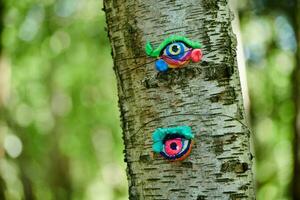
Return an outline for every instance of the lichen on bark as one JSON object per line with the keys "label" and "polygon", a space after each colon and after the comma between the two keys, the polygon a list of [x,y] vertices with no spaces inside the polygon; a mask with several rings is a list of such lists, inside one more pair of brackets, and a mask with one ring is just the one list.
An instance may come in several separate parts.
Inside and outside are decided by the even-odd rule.
{"label": "lichen on bark", "polygon": [[[115,73],[117,78],[119,95],[119,102],[125,148],[125,159],[127,166],[130,199],[190,200],[205,199],[254,199],[251,156],[249,143],[250,137],[249,131],[244,125],[244,111],[236,57],[236,40],[231,28],[231,22],[233,18],[226,0],[173,0],[169,1],[113,0],[104,0],[104,9],[106,14],[108,33],[111,42]],[[166,74],[158,74],[144,51],[145,44],[149,40],[155,46],[172,34],[181,35],[203,44],[204,57],[202,63],[193,63],[179,70],[171,70]],[[177,163],[168,162],[159,156],[150,157],[152,141],[151,134],[157,127],[169,127],[179,125],[191,125],[195,135],[195,143],[190,156],[185,161]],[[198,114],[189,116],[183,114]]]}

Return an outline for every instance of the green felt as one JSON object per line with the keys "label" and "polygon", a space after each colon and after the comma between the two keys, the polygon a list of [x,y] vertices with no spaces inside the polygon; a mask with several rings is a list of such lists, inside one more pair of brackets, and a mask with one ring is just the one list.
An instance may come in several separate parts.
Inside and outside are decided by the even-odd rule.
{"label": "green felt", "polygon": [[147,42],[146,45],[145,50],[147,55],[153,57],[157,57],[159,56],[161,51],[169,44],[176,41],[180,41],[185,43],[189,46],[195,49],[196,48],[201,48],[201,44],[198,42],[194,42],[185,37],[181,36],[171,35],[173,36],[171,36],[163,41],[156,49],[153,49],[153,48],[150,42]]}

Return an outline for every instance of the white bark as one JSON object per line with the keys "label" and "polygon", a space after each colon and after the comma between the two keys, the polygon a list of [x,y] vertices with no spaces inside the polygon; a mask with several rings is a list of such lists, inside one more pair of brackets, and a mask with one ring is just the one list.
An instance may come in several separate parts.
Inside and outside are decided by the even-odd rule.
{"label": "white bark", "polygon": [[[119,91],[119,101],[125,146],[125,158],[128,168],[129,191],[130,199],[164,199],[169,200],[180,199],[189,200],[212,199],[255,199],[252,179],[252,164],[249,144],[250,132],[239,122],[245,122],[242,96],[236,57],[236,40],[231,28],[231,22],[233,18],[226,0],[179,0],[161,1],[108,0],[104,2],[108,28],[108,33],[111,43]],[[173,70],[165,74],[157,74],[153,63],[131,70],[151,59],[145,57],[144,48],[146,41],[151,41],[155,46],[172,34],[185,36],[193,40],[202,42],[203,46],[204,57],[202,63],[190,64],[181,70]],[[158,156],[150,157],[152,141],[151,136],[153,131],[159,127],[177,126],[178,125],[191,125],[195,135],[195,143],[190,156],[185,161],[178,163],[171,163]],[[192,114],[199,113],[204,117],[178,115],[172,116],[178,114]],[[145,125],[143,124],[154,119],[159,119]],[[138,59],[124,59],[134,57]]]}

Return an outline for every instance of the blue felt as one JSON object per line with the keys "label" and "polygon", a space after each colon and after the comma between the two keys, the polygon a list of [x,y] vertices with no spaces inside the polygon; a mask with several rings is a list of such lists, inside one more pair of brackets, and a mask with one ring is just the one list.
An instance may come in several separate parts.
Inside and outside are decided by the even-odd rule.
{"label": "blue felt", "polygon": [[[186,52],[185,51],[186,47],[184,43],[180,42],[175,42],[177,43],[173,43],[167,46],[166,48],[166,52],[167,56],[168,56],[174,59],[178,59],[178,60],[185,55]],[[180,52],[179,54],[175,55],[172,54],[171,51],[170,51],[173,44],[177,44],[179,46]]]}
{"label": "blue felt", "polygon": [[160,59],[156,61],[155,64],[157,70],[161,72],[164,72],[168,70],[168,64],[162,59]]}

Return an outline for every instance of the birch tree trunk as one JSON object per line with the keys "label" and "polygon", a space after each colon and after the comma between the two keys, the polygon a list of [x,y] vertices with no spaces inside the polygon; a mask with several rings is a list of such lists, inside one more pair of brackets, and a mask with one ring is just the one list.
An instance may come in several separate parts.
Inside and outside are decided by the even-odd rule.
{"label": "birch tree trunk", "polygon": [[[180,199],[187,200],[216,199],[255,199],[251,169],[252,165],[249,143],[250,139],[250,133],[244,125],[244,112],[239,75],[236,58],[236,40],[231,27],[232,16],[227,0],[174,0],[164,1],[104,0],[104,10],[106,14],[108,33],[110,39],[115,72],[118,84],[119,99],[126,158],[130,200],[137,200],[150,199],[171,200]],[[174,34],[188,37],[203,44],[204,57],[202,62],[195,64],[191,64],[179,70],[172,70],[165,74],[158,74],[154,68],[154,63],[144,64],[152,60],[145,56],[144,48],[146,41],[150,41],[156,46],[166,38]],[[179,126],[177,125],[190,125],[195,135],[195,144],[189,157],[182,162],[169,162],[158,156],[151,158],[152,132],[159,127]],[[203,117],[188,115],[197,113]]]}

